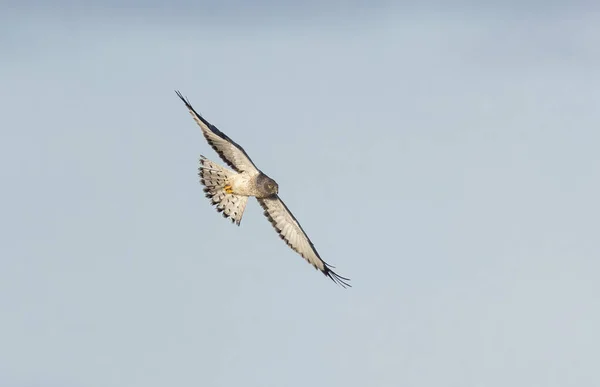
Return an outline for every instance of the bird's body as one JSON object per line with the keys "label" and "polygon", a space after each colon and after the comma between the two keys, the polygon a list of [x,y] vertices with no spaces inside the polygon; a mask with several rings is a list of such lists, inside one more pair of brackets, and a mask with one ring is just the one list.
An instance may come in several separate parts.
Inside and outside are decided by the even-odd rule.
{"label": "bird's body", "polygon": [[256,182],[258,175],[253,175],[247,172],[243,172],[236,174],[232,175],[230,179],[230,184],[232,193],[238,195],[246,196],[263,197],[271,195],[269,194],[263,194],[258,190],[256,186]]}
{"label": "bird's body", "polygon": [[178,91],[177,94],[185,104],[193,118],[201,128],[207,141],[232,170],[219,165],[203,156],[200,160],[199,175],[206,195],[219,212],[239,226],[249,197],[254,196],[264,210],[264,214],[286,244],[298,253],[317,269],[337,283],[345,287],[349,286],[348,279],[340,276],[331,270],[331,266],[321,259],[314,246],[296,219],[278,196],[279,188],[277,183],[257,168],[243,149],[236,143],[197,113],[190,104]]}

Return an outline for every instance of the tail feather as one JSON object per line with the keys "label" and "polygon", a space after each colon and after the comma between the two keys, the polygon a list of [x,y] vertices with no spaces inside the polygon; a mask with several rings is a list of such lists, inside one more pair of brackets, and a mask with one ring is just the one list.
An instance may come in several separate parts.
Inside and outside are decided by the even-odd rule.
{"label": "tail feather", "polygon": [[203,190],[211,202],[222,215],[234,222],[239,226],[248,200],[248,196],[243,196],[225,193],[224,187],[228,184],[229,177],[235,174],[235,173],[201,156],[199,171],[200,181],[205,187]]}

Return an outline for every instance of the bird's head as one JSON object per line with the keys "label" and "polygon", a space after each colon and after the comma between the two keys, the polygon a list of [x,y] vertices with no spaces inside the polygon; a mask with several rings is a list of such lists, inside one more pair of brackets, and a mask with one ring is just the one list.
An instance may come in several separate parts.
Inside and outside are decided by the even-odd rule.
{"label": "bird's head", "polygon": [[273,195],[278,194],[278,184],[272,179],[265,175],[263,175],[259,177],[258,184],[259,188],[265,196],[269,196]]}

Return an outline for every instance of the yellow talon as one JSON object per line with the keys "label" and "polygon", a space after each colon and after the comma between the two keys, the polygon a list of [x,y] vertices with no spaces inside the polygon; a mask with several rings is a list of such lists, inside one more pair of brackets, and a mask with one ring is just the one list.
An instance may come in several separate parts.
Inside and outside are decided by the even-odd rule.
{"label": "yellow talon", "polygon": [[227,185],[224,187],[224,191],[228,194],[232,194],[233,192],[231,185]]}

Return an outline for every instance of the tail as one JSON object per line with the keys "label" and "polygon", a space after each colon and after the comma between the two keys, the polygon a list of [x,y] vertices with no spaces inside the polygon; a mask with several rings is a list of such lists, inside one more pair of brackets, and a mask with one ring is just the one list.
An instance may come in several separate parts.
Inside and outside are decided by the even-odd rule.
{"label": "tail", "polygon": [[200,161],[199,173],[201,184],[205,186],[204,190],[207,198],[211,199],[211,203],[216,207],[217,211],[222,213],[225,218],[231,219],[232,223],[235,222],[239,227],[248,200],[248,196],[243,196],[226,193],[224,188],[228,183],[229,177],[235,174],[235,173],[201,156]]}

